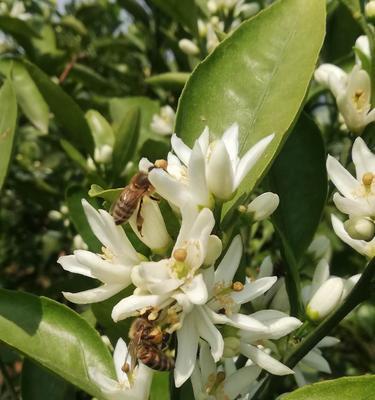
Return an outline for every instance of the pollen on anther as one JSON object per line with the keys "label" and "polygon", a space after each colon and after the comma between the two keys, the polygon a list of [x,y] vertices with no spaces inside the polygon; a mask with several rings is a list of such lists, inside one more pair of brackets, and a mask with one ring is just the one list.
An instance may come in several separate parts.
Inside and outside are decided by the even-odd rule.
{"label": "pollen on anther", "polygon": [[244,287],[243,283],[242,283],[238,281],[237,281],[232,284],[232,289],[237,292],[243,291]]}
{"label": "pollen on anther", "polygon": [[362,177],[362,182],[364,185],[365,186],[370,186],[373,182],[374,178],[374,174],[371,172],[366,172]]}
{"label": "pollen on anther", "polygon": [[167,169],[168,164],[166,160],[164,159],[159,159],[155,161],[154,164],[156,168]]}
{"label": "pollen on anther", "polygon": [[181,248],[177,248],[173,253],[173,256],[176,261],[180,261],[181,262],[185,261],[187,256],[187,252],[186,249]]}

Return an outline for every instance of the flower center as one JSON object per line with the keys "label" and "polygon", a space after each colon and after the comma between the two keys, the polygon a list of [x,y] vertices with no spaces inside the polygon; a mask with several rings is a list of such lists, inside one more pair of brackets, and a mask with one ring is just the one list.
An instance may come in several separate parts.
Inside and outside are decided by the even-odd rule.
{"label": "flower center", "polygon": [[357,90],[354,95],[353,98],[354,103],[356,108],[358,111],[362,111],[364,108],[366,103],[365,92],[362,90]]}
{"label": "flower center", "polygon": [[102,246],[101,251],[102,249],[102,253],[101,257],[105,260],[113,263],[114,255],[111,251],[111,250],[106,247]]}
{"label": "flower center", "polygon": [[223,282],[219,282],[214,286],[213,291],[215,300],[220,304],[221,308],[223,308],[225,312],[225,314],[230,315],[233,313],[233,308],[235,307],[235,303],[231,296],[230,295],[232,292],[232,286],[225,285]]}

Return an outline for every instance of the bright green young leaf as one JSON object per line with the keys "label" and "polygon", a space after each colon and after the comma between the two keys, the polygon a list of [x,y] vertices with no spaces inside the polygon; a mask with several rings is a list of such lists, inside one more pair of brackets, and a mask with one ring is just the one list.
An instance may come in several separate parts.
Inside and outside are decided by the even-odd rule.
{"label": "bright green young leaf", "polygon": [[90,250],[96,252],[100,251],[101,247],[100,243],[93,233],[89,225],[83,210],[82,204],[81,202],[84,197],[87,200],[95,206],[95,200],[87,197],[85,190],[78,186],[72,186],[67,189],[66,196],[66,200],[69,211],[69,215],[76,229],[88,246]]}
{"label": "bright green young leaf", "polygon": [[21,390],[23,400],[69,400],[75,397],[75,388],[59,376],[52,373],[46,369],[38,365],[27,359],[23,363],[22,371]]}
{"label": "bright green young leaf", "polygon": [[116,200],[124,188],[108,189],[104,189],[100,186],[96,184],[92,184],[90,189],[88,193],[90,197],[98,197],[102,198],[111,203]]}
{"label": "bright green young leaf", "polygon": [[100,398],[100,392],[94,383],[89,380],[88,368],[93,367],[97,368],[108,376],[113,377],[114,373],[111,355],[97,332],[83,319],[76,313],[67,307],[50,299],[36,296],[30,294],[0,289],[0,340],[10,346],[14,348],[48,369],[59,375],[69,382],[86,391],[92,395]]}
{"label": "bright green young leaf", "polygon": [[375,388],[375,375],[364,375],[366,376],[347,377],[321,382],[306,386],[286,395],[282,396],[280,400],[371,400],[374,398]]}
{"label": "bright green young leaf", "polygon": [[107,144],[112,147],[114,143],[114,136],[113,129],[107,121],[98,111],[94,110],[89,110],[85,115],[87,121],[91,130],[95,143],[96,147],[100,147]]}
{"label": "bright green young leaf", "polygon": [[140,131],[140,120],[141,116],[139,108],[135,107],[129,110],[124,117],[116,132],[115,141],[112,158],[112,173],[115,182],[128,162],[134,157]]}
{"label": "bright green young leaf", "polygon": [[88,153],[93,154],[94,146],[94,142],[88,125],[82,111],[75,101],[60,87],[51,81],[51,79],[41,70],[36,66],[29,62],[25,62],[25,66],[45,99],[59,124],[63,127],[69,141],[86,154]]}
{"label": "bright green young leaf", "polygon": [[184,89],[179,103],[175,128],[176,133],[191,145],[207,125],[214,135],[222,135],[223,131],[236,121],[240,127],[240,151],[242,155],[253,145],[268,134],[275,133],[275,138],[263,156],[239,188],[236,199],[244,192],[250,192],[270,164],[286,137],[286,133],[296,116],[302,103],[308,87],[324,37],[325,27],[325,0],[280,0],[244,23],[217,47],[193,72]]}
{"label": "bright green young leaf", "polygon": [[23,64],[14,60],[0,60],[0,72],[6,76],[11,78],[16,94],[18,104],[26,116],[30,121],[41,133],[48,133],[49,113],[49,109],[47,104]]}
{"label": "bright green young leaf", "polygon": [[145,80],[146,83],[152,86],[158,86],[167,89],[177,90],[181,90],[184,86],[190,75],[190,73],[178,72],[170,72],[156,75],[150,77]]}
{"label": "bright green young leaf", "polygon": [[197,9],[194,0],[150,0],[154,5],[159,8],[173,19],[177,21],[187,28],[194,36],[198,36],[197,19]]}
{"label": "bright green young leaf", "polygon": [[12,85],[9,80],[6,80],[0,90],[0,189],[2,188],[7,174],[9,163],[11,158],[17,117],[17,105],[15,92]]}
{"label": "bright green young leaf", "polygon": [[269,179],[270,190],[278,194],[281,202],[271,219],[281,240],[282,248],[282,254],[286,262],[286,284],[291,306],[292,315],[298,315],[302,312],[303,306],[299,295],[300,291],[298,266],[317,229],[326,200],[328,183],[325,162],[325,152],[323,140],[316,124],[304,114],[301,115],[281,151],[274,162],[268,175]]}
{"label": "bright green young leaf", "polygon": [[60,19],[60,24],[61,26],[69,28],[80,35],[83,36],[87,35],[87,30],[84,24],[79,20],[72,15],[65,15]]}
{"label": "bright green young leaf", "polygon": [[152,383],[150,393],[150,400],[170,400],[169,385],[169,373],[167,372],[155,372]]}

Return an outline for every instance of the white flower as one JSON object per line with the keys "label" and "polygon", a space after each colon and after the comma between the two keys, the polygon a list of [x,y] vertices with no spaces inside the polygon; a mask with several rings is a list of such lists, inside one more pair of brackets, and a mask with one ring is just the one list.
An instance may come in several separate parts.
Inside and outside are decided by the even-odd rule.
{"label": "white flower", "polygon": [[112,159],[112,157],[113,147],[107,144],[105,144],[99,147],[95,147],[94,154],[94,160],[98,163],[109,163]]}
{"label": "white flower", "polygon": [[199,47],[192,41],[188,39],[184,38],[178,42],[180,48],[185,54],[194,56],[199,54],[200,52]]}
{"label": "white flower", "polygon": [[114,221],[111,215],[104,210],[95,210],[86,200],[82,200],[83,208],[90,226],[95,235],[103,245],[102,249],[103,254],[99,255],[85,250],[76,250],[73,255],[63,256],[58,259],[58,263],[60,263],[64,270],[97,279],[103,282],[104,284],[96,288],[76,293],[64,292],[63,294],[69,301],[80,304],[99,302],[109,298],[127,287],[131,284],[131,278],[130,276],[132,268],[140,262],[140,257],[126,236],[122,228],[115,225]]}
{"label": "white flower", "polygon": [[368,2],[365,7],[365,11],[366,17],[370,19],[374,19],[375,17],[375,1],[373,0],[372,0]]}
{"label": "white flower", "polygon": [[172,135],[171,144],[176,155],[169,153],[167,171],[156,169],[152,170],[149,175],[150,181],[160,195],[179,208],[187,201],[199,207],[205,206],[211,208],[213,204],[213,196],[223,201],[231,199],[239,185],[262,155],[275,135],[270,135],[264,138],[257,143],[240,159],[238,155],[239,148],[238,133],[238,125],[234,124],[225,131],[221,139],[210,142],[208,127],[204,130],[191,149],[186,145],[176,135]]}
{"label": "white flower", "polygon": [[26,10],[23,1],[16,1],[14,2],[9,14],[12,17],[17,18],[22,20],[26,20],[31,18],[31,14],[26,12]]}
{"label": "white flower", "polygon": [[161,107],[159,114],[155,114],[153,115],[150,127],[156,133],[164,136],[167,135],[172,135],[173,131],[175,119],[175,112],[171,106],[168,105]]}
{"label": "white flower", "polygon": [[105,375],[96,369],[95,366],[89,366],[89,374],[91,381],[100,388],[106,400],[148,400],[153,374],[153,370],[141,363],[136,366],[135,369],[127,374],[121,369],[126,361],[130,366],[132,363],[132,355],[129,353],[125,342],[120,338],[117,343],[113,354],[115,370],[117,377],[117,381]]}
{"label": "white flower", "polygon": [[237,2],[237,3],[234,10],[234,17],[242,16],[245,19],[249,18],[259,12],[260,8],[259,4],[255,2],[250,3],[246,3],[245,0],[241,0]]}
{"label": "white flower", "polygon": [[329,155],[327,159],[327,169],[329,177],[342,195],[335,193],[333,199],[336,206],[340,211],[351,216],[375,217],[375,155],[368,148],[365,143],[361,138],[357,138],[353,144],[352,153],[352,158],[356,172],[356,179],[351,175],[336,159]]}
{"label": "white flower", "polygon": [[330,241],[327,236],[323,235],[317,235],[311,243],[307,250],[307,252],[313,256],[316,261],[317,261],[323,258],[327,260],[328,261],[330,261],[332,253],[332,250]]}
{"label": "white flower", "polygon": [[81,235],[78,234],[73,237],[73,248],[76,250],[81,250],[79,249],[86,250],[88,249],[88,246],[83,239]]}
{"label": "white flower", "polygon": [[[370,61],[371,59],[371,53],[369,41],[367,36],[366,35],[362,35],[357,38],[357,39],[354,46],[355,50],[359,51],[362,55],[366,57],[366,59]],[[362,66],[362,63],[360,57],[359,58],[357,53],[356,55],[356,63],[360,66]]]}
{"label": "white flower", "polygon": [[320,341],[293,369],[295,373],[294,376],[298,386],[300,387],[312,382],[309,381],[307,377],[311,377],[311,372],[315,371],[322,372],[327,374],[331,373],[331,369],[329,364],[327,360],[323,357],[321,349],[324,348],[333,346],[340,342],[340,340],[333,337],[327,336]]}
{"label": "white flower", "polygon": [[363,130],[367,125],[375,120],[375,109],[371,110],[371,81],[367,72],[363,70],[357,65],[354,66],[352,71],[349,75],[337,66],[330,64],[322,64],[315,72],[315,79],[320,83],[328,87],[332,92],[336,98],[338,108],[349,130],[357,134],[361,134]]}
{"label": "white flower", "polygon": [[275,211],[279,204],[279,196],[276,194],[271,192],[267,192],[262,194],[257,197],[249,204],[247,208],[247,212],[252,213],[255,221],[259,221],[267,218]]}
{"label": "white flower", "polygon": [[260,373],[261,369],[254,365],[246,366],[237,370],[232,359],[225,360],[222,370],[217,367],[206,342],[201,341],[200,346],[199,357],[194,368],[191,378],[195,400],[227,400],[242,399],[242,397],[238,397],[242,392],[246,390],[249,385],[256,380]]}
{"label": "white flower", "polygon": [[355,275],[347,279],[331,276],[330,275],[328,262],[323,258],[318,264],[315,270],[311,284],[304,287],[301,294],[306,305],[306,314],[311,320],[318,321],[322,320],[342,303],[360,277],[360,274]]}

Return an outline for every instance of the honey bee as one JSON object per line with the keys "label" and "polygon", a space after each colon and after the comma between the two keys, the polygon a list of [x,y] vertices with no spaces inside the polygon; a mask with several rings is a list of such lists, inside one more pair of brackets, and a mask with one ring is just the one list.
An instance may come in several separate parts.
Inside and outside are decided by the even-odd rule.
{"label": "honey bee", "polygon": [[142,225],[142,219],[140,212],[143,196],[150,194],[155,190],[148,179],[148,174],[145,172],[139,172],[133,176],[128,185],[124,188],[116,202],[114,204],[112,210],[112,215],[117,226],[127,221],[132,215],[139,205],[139,207],[137,218],[137,227],[140,232]]}
{"label": "honey bee", "polygon": [[[129,352],[132,356],[132,361],[131,370],[134,369],[138,361],[140,361],[150,368],[159,371],[169,371],[173,369],[175,365],[174,357],[167,355],[169,335],[163,332],[159,326],[148,320],[146,316],[135,318],[129,331],[129,337],[131,340],[129,346]],[[125,360],[123,371],[129,371],[129,367]]]}

